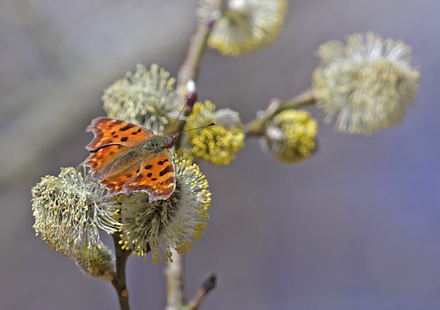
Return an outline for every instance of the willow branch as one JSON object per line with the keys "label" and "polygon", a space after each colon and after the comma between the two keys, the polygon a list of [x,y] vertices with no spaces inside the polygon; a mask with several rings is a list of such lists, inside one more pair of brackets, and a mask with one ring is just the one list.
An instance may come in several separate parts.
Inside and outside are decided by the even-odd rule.
{"label": "willow branch", "polygon": [[216,274],[213,273],[204,281],[201,287],[197,292],[196,294],[188,304],[188,310],[197,310],[210,291],[214,289],[216,285]]}
{"label": "willow branch", "polygon": [[[205,19],[199,23],[195,34],[191,38],[186,57],[179,70],[177,78],[178,85],[185,87],[190,80],[196,82],[203,53],[206,47],[209,35],[215,23],[221,16],[225,4],[225,0],[214,0]],[[176,121],[176,128],[175,132],[182,132],[185,124],[186,116]],[[186,104],[183,115],[187,116],[191,113],[193,105]]]}
{"label": "willow branch", "polygon": [[[206,47],[209,35],[216,21],[221,17],[225,4],[225,0],[214,0],[204,20],[198,24],[196,32],[191,38],[186,57],[179,70],[177,78],[178,85],[185,87],[189,81],[194,81],[194,89],[189,90],[187,98],[188,102],[185,107],[182,118],[176,120],[175,132],[182,132],[186,122],[186,118],[191,112],[197,96],[195,86],[203,53]],[[184,271],[184,256],[172,250],[173,262],[167,262],[164,272],[167,280],[167,303],[166,310],[176,310],[181,309],[186,306],[185,282]],[[180,138],[176,143],[176,147],[180,147]]]}
{"label": "willow branch", "polygon": [[315,99],[313,93],[310,88],[302,93],[298,96],[284,102],[277,98],[271,99],[268,106],[266,110],[259,115],[255,119],[244,126],[244,132],[246,136],[261,136],[264,132],[264,126],[266,122],[282,111],[288,109],[294,109],[303,106],[309,105],[315,103]]}
{"label": "willow branch", "polygon": [[187,53],[186,58],[180,68],[178,74],[178,85],[184,86],[190,80],[196,80],[198,75],[198,70],[204,50],[206,46],[209,35],[215,23],[221,16],[225,0],[214,0],[212,3],[207,15],[203,21],[199,22],[196,32],[191,38],[189,47]]}
{"label": "willow branch", "polygon": [[184,255],[180,255],[176,250],[172,249],[171,248],[173,261],[171,262],[167,262],[167,265],[164,271],[166,276],[167,284],[167,303],[166,310],[178,310],[183,308],[186,304],[184,268]]}
{"label": "willow branch", "polygon": [[116,265],[116,271],[112,283],[115,289],[118,296],[120,307],[121,310],[130,310],[129,303],[128,291],[126,287],[126,278],[125,274],[126,267],[125,269],[127,259],[131,253],[131,250],[123,250],[121,249],[119,233],[114,233],[113,238],[115,247]]}

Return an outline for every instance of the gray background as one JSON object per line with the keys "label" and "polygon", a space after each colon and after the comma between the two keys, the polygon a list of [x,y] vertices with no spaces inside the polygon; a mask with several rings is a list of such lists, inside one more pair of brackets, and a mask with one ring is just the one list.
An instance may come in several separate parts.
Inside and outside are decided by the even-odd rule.
{"label": "gray background", "polygon": [[[276,42],[268,48],[243,58],[226,58],[211,50],[207,51],[203,60],[198,86],[200,99],[210,99],[219,107],[230,107],[239,111],[244,122],[251,121],[258,109],[263,109],[271,97],[289,98],[310,86],[310,76],[317,63],[314,52],[321,43],[333,39],[342,40],[346,34],[371,30],[385,37],[399,38],[411,45],[422,72],[422,81],[416,104],[402,125],[368,138],[334,134],[332,125],[323,124],[324,113],[312,107],[308,109],[320,121],[319,152],[307,162],[292,166],[278,164],[260,150],[258,140],[250,139],[231,165],[224,168],[202,163],[202,170],[208,177],[213,200],[208,228],[187,257],[187,290],[190,297],[210,272],[218,273],[218,286],[207,299],[201,309],[336,309],[440,309],[440,239],[439,178],[440,146],[438,138],[440,49],[439,0],[316,1],[291,1],[285,26]],[[117,309],[116,295],[111,285],[83,276],[73,262],[53,251],[34,233],[29,189],[46,174],[59,174],[59,167],[75,166],[87,156],[84,146],[93,138],[84,131],[91,119],[104,114],[100,100],[103,89],[140,63],[149,67],[154,61],[175,75],[185,54],[189,36],[195,31],[194,1],[86,0],[67,1],[45,0],[2,0],[0,4],[0,172],[1,197],[0,236],[2,243],[0,309]],[[165,283],[162,273],[163,266],[132,259],[128,263],[128,282],[132,309],[164,309]]]}

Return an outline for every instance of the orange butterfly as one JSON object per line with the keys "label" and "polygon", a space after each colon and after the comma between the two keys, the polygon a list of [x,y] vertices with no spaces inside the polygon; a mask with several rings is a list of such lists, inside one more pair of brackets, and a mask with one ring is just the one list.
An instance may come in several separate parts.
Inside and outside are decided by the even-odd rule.
{"label": "orange butterfly", "polygon": [[149,202],[168,199],[174,191],[176,186],[175,172],[171,153],[169,149],[173,147],[179,134],[175,133],[168,136],[156,135],[150,130],[126,121],[104,117],[99,117],[92,120],[91,124],[87,127],[86,132],[93,132],[95,138],[85,147],[90,153],[88,158],[79,166],[84,165],[91,167],[92,180],[101,182],[99,183],[109,191],[103,200],[108,201],[115,195],[121,193],[128,195],[134,192],[146,192],[149,196]]}

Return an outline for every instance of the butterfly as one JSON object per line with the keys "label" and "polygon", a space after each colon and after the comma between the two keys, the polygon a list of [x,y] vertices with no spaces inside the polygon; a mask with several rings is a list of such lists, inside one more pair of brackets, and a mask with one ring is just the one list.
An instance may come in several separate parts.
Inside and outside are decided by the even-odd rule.
{"label": "butterfly", "polygon": [[126,121],[104,117],[99,117],[92,120],[86,131],[94,133],[94,139],[85,147],[91,154],[81,165],[90,166],[92,180],[99,181],[102,187],[109,190],[103,200],[108,202],[114,195],[122,193],[128,195],[134,192],[144,192],[148,194],[150,203],[157,200],[164,200],[170,197],[176,188],[175,170],[170,149],[174,146],[179,133],[171,134],[169,136],[157,135],[150,130],[135,124]]}

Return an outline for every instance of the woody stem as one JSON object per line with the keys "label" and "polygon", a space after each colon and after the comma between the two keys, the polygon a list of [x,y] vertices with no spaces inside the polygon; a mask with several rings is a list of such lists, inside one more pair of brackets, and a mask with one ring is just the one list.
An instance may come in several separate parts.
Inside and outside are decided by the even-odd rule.
{"label": "woody stem", "polygon": [[[181,66],[178,73],[177,80],[179,86],[186,87],[189,81],[193,81],[195,83],[197,81],[198,73],[203,53],[206,47],[209,35],[216,21],[221,17],[222,11],[225,6],[225,0],[214,0],[204,20],[199,22],[196,32],[191,38],[186,57]],[[176,121],[175,130],[174,132],[182,132],[184,127],[186,118],[192,111],[193,104],[187,104],[183,113],[183,117]],[[190,90],[189,96],[195,96],[195,90]],[[180,138],[177,145],[180,144]]]}
{"label": "woody stem", "polygon": [[116,258],[116,271],[114,275],[114,279],[111,281],[114,287],[118,296],[120,307],[121,310],[130,310],[129,303],[128,291],[126,287],[126,283],[125,268],[127,259],[132,251],[130,250],[122,250],[119,243],[121,239],[120,238],[119,233],[114,233],[113,236],[115,248]]}
{"label": "woody stem", "polygon": [[[179,70],[177,78],[179,86],[186,87],[190,81],[196,82],[203,53],[206,47],[209,35],[216,21],[220,18],[225,5],[226,0],[213,0],[205,19],[199,23],[196,32],[191,38],[186,57]],[[173,261],[167,262],[164,272],[167,282],[167,303],[166,310],[177,310],[187,308],[186,302],[184,268],[184,256],[172,250]],[[191,113],[194,104],[196,100],[196,89],[190,89],[187,97],[189,104],[186,104],[182,117],[176,121],[175,132],[182,132],[188,115]],[[211,288],[207,290],[192,303],[192,309],[197,309],[199,305]],[[180,135],[176,143],[176,147],[180,147]]]}
{"label": "woody stem", "polygon": [[277,98],[271,99],[268,106],[264,112],[255,119],[244,126],[244,132],[246,137],[253,136],[260,136],[264,134],[264,127],[265,123],[271,119],[279,113],[287,109],[294,109],[303,106],[313,104],[315,103],[315,99],[313,95],[313,91],[310,89],[308,89],[296,97],[284,102]]}

